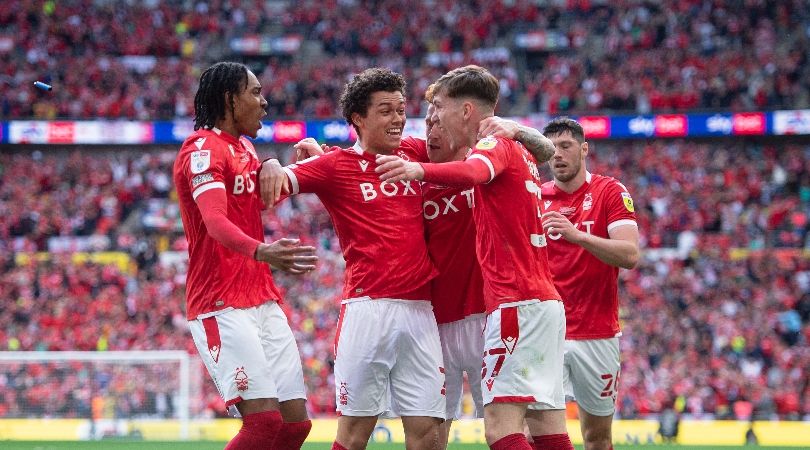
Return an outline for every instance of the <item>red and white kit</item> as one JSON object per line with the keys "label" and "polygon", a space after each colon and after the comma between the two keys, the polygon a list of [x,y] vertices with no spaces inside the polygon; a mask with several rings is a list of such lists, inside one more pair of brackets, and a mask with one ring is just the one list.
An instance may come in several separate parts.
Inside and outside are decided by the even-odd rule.
{"label": "red and white kit", "polygon": [[482,380],[483,402],[527,402],[539,408],[556,409],[564,408],[562,389],[562,350],[564,335],[564,315],[560,297],[553,285],[547,259],[545,238],[540,220],[540,196],[539,175],[536,162],[529,152],[517,141],[488,137],[480,141],[466,161],[442,164],[423,164],[425,171],[424,181],[455,186],[477,185],[474,192],[477,253],[484,280],[484,295],[487,314]]}
{"label": "red and white kit", "polygon": [[[226,403],[233,404],[243,399],[277,397],[281,400],[305,397],[300,357],[287,321],[277,304],[281,297],[272,277],[269,266],[252,258],[256,248],[264,239],[260,213],[262,205],[257,192],[256,171],[260,164],[252,144],[245,138],[237,138],[217,129],[196,131],[183,143],[174,165],[174,178],[185,232],[189,245],[189,266],[187,278],[187,315],[194,340],[210,374],[215,381]],[[214,190],[224,190],[224,201],[214,205],[214,209],[222,211],[239,236],[231,237],[243,251],[239,252],[229,249],[210,235],[197,202],[200,197]]]}
{"label": "red and white kit", "polygon": [[[602,416],[611,415],[614,411],[620,371],[619,342],[620,331],[618,317],[618,267],[606,264],[582,247],[567,241],[558,234],[552,233],[548,237],[549,261],[555,284],[563,298],[566,310],[567,326],[565,363],[566,393],[576,399],[580,407],[592,414]],[[542,186],[543,212],[558,211],[579,229],[592,235],[607,239],[611,230],[623,226],[637,226],[632,198],[625,186],[614,178],[587,173],[585,183],[576,191],[570,194],[560,189],[551,181]]]}
{"label": "red and white kit", "polygon": [[474,188],[451,188],[424,182],[422,186],[424,198],[423,210],[426,221],[426,233],[429,254],[439,273],[432,283],[432,300],[434,312],[438,324],[444,363],[446,383],[447,419],[460,418],[464,376],[466,372],[476,412],[476,417],[483,418],[483,404],[480,381],[481,371],[481,356],[483,349],[483,330],[485,322],[485,309],[483,297],[483,279],[475,252],[476,232],[473,218]]}
{"label": "red and white kit", "polygon": [[[336,150],[285,167],[291,186],[291,194],[316,193],[331,217],[346,261],[344,296],[335,343],[336,356],[335,375],[337,405],[341,415],[369,416],[383,413],[388,408],[390,384],[392,411],[396,415],[445,417],[445,402],[443,392],[444,377],[438,333],[430,304],[430,282],[437,274],[430,261],[424,236],[424,220],[422,210],[422,188],[419,182],[382,183],[376,172],[376,157],[356,145],[352,148]],[[402,155],[413,154],[418,143],[416,139],[405,138],[398,152]],[[396,348],[398,353],[390,356],[379,349]],[[416,378],[418,389],[413,385]]]}

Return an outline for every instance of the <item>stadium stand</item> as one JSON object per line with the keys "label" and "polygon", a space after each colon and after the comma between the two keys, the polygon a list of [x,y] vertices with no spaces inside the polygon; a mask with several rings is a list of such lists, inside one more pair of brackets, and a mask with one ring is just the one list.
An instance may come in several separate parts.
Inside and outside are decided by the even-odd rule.
{"label": "stadium stand", "polygon": [[[473,61],[484,65],[502,80],[501,115],[549,114],[624,111],[637,113],[706,110],[741,111],[810,108],[810,12],[801,0],[682,0],[665,9],[657,2],[633,0],[556,0],[540,10],[527,0],[490,2],[479,0],[410,2],[407,10],[394,0],[145,2],[5,0],[0,13],[0,119],[123,118],[146,120],[188,118],[198,75],[212,60],[243,59],[258,71],[273,118],[338,117],[336,99],[349,75],[375,64],[403,72],[409,81],[409,115],[421,115],[420,92],[449,68]],[[618,415],[623,418],[649,417],[672,405],[686,417],[810,419],[810,212],[810,143],[774,139],[658,140],[595,143],[590,169],[625,181],[636,202],[645,258],[638,270],[622,272],[623,367]],[[169,176],[176,149],[152,148],[85,149],[29,147],[0,153],[0,346],[4,350],[89,350],[184,349],[196,355],[183,314],[184,265],[169,255],[186,250]],[[292,327],[300,344],[312,416],[335,415],[331,349],[344,266],[328,216],[314,197],[300,196],[265,214],[266,237],[297,236],[320,247],[318,271],[304,278],[278,275]],[[115,384],[122,374],[105,375],[93,388],[83,378],[46,364],[0,373],[0,417],[89,416],[94,408],[88,390]],[[133,387],[131,397],[116,407],[115,414],[168,417],[171,407],[159,382]],[[223,403],[207,378],[201,398],[195,400],[194,416],[224,415]],[[115,264],[76,260],[76,252],[122,252]],[[262,55],[243,47],[261,40],[268,35],[279,48]],[[37,78],[56,86],[51,94],[22,88]]]}
{"label": "stadium stand", "polygon": [[[799,252],[810,248],[810,146],[764,144],[730,139],[708,143],[677,140],[622,143],[595,142],[590,162],[593,172],[617,174],[634,194],[647,256],[639,269],[622,272],[623,367],[619,414],[623,418],[647,417],[674,403],[686,416],[723,418],[798,419],[810,416],[810,382],[806,368],[810,363],[810,261]],[[174,152],[125,152],[59,151],[41,155],[5,153],[0,156],[2,174],[39,173],[30,180],[5,176],[0,193],[0,265],[0,297],[11,300],[0,307],[0,343],[8,350],[88,350],[185,349],[195,354],[183,313],[184,266],[161,259],[161,255],[186,249],[165,177]],[[266,235],[271,238],[292,234],[318,246],[321,261],[316,273],[303,278],[277,274],[290,320],[299,343],[309,392],[309,406],[314,416],[334,415],[331,344],[337,316],[344,264],[327,214],[315,197],[302,196],[265,215]],[[0,417],[36,414],[39,409],[18,410],[15,400],[37,393],[28,388],[40,376],[53,380],[52,374],[21,371],[0,381],[0,403],[11,406]],[[62,404],[58,401],[81,403],[83,384],[68,376],[61,385],[40,388],[59,393],[50,408],[80,415],[90,410],[87,405]],[[131,266],[73,261],[70,250],[120,251],[131,256]],[[225,411],[212,383],[204,383],[204,398],[196,402],[198,415],[221,415]],[[151,405],[128,405],[130,413],[157,414]],[[51,251],[49,260],[27,259],[21,256],[35,251]],[[154,399],[161,393],[143,385],[141,396]],[[656,254],[662,248],[676,249],[670,256]]]}
{"label": "stadium stand", "polygon": [[[43,3],[9,0],[0,14],[0,92],[0,118],[108,118],[161,119],[189,116],[196,78],[213,61],[231,58],[252,60],[266,92],[271,117],[336,117],[336,100],[347,77],[371,65],[383,65],[403,73],[409,81],[411,115],[420,112],[419,94],[449,67],[474,62],[485,65],[502,80],[501,114],[613,111],[659,112],[704,109],[744,110],[805,108],[810,105],[809,12],[802,1],[688,0],[666,8],[654,1],[555,0],[540,9],[529,0],[460,2],[443,0],[410,3],[404,10],[400,1],[384,0],[170,2],[166,1],[127,2],[51,1]],[[50,95],[20,88],[41,77],[57,87]]]}

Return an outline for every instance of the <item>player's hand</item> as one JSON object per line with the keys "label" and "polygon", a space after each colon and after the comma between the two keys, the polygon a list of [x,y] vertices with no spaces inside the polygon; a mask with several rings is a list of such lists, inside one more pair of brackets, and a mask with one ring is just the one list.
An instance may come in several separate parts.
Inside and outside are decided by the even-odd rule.
{"label": "player's hand", "polygon": [[514,121],[501,118],[497,116],[493,116],[484,119],[480,123],[478,133],[478,138],[481,139],[487,136],[491,136],[511,139],[515,139],[517,134],[520,129],[520,124]]}
{"label": "player's hand", "polygon": [[579,230],[563,215],[556,211],[551,211],[544,213],[541,217],[542,225],[545,232],[550,236],[557,238],[561,236],[568,241],[573,243],[577,243],[583,232]]}
{"label": "player's hand", "polygon": [[397,156],[391,155],[377,155],[376,161],[379,166],[374,170],[380,174],[380,180],[389,183],[395,183],[399,181],[422,180],[424,176],[424,170],[419,163],[406,161]]}
{"label": "player's hand", "polygon": [[319,145],[314,138],[306,138],[293,145],[293,148],[296,149],[296,162],[303,160],[310,157],[324,154],[328,148],[327,144]]}
{"label": "player's hand", "polygon": [[279,199],[283,193],[289,193],[289,182],[287,176],[278,160],[274,159],[270,159],[263,162],[259,177],[259,185],[261,194],[261,198],[266,207],[272,207]]}
{"label": "player's hand", "polygon": [[286,272],[297,274],[306,273],[315,269],[315,263],[319,260],[315,253],[315,248],[311,246],[302,246],[299,239],[282,238],[270,244],[262,243],[257,247],[254,259],[268,263],[272,266]]}

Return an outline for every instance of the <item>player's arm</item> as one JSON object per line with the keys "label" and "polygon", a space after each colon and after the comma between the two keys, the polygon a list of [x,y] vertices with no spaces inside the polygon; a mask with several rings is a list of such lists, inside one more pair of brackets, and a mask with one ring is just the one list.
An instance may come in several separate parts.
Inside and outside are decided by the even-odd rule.
{"label": "player's arm", "polygon": [[227,197],[224,189],[215,188],[206,190],[197,196],[196,202],[209,235],[225,247],[235,252],[254,259],[265,262],[283,270],[295,273],[301,273],[314,269],[317,258],[314,254],[316,248],[309,246],[301,246],[298,239],[281,239],[270,244],[259,241],[249,236],[227,217]]}
{"label": "player's arm", "polygon": [[[330,152],[340,150],[339,147],[323,145],[319,146],[313,138],[306,138],[296,143],[293,147],[296,151],[296,163],[283,167],[277,159],[269,159],[264,161],[258,171],[257,176],[259,180],[259,192],[262,202],[268,206],[274,205],[289,195],[294,195],[300,192],[315,192],[319,185],[328,179],[329,169],[328,162],[316,161],[320,156]],[[304,184],[304,190],[301,189],[301,184]],[[305,169],[302,163],[307,163]],[[297,175],[296,172],[304,172]]]}
{"label": "player's arm", "polygon": [[488,136],[501,137],[515,140],[522,143],[530,153],[534,156],[538,163],[543,163],[548,161],[553,157],[555,149],[552,141],[544,135],[537,129],[520,124],[514,121],[501,118],[497,116],[493,116],[482,120],[479,127],[478,136],[482,138]]}
{"label": "player's arm", "polygon": [[548,233],[557,233],[567,240],[582,247],[606,264],[627,269],[631,269],[636,266],[640,257],[638,228],[635,223],[617,226],[608,231],[609,239],[596,236],[575,228],[571,222],[563,215],[555,210],[542,214],[542,222],[544,230]]}
{"label": "player's arm", "polygon": [[490,181],[495,176],[485,162],[475,157],[464,161],[456,161],[445,163],[421,163],[406,161],[397,156],[389,155],[377,156],[378,167],[374,170],[379,173],[382,181],[393,183],[400,181],[419,180],[451,187],[470,187]]}
{"label": "player's arm", "polygon": [[608,239],[592,235],[573,226],[567,217],[556,211],[551,211],[543,214],[541,219],[544,229],[547,233],[557,233],[570,242],[581,246],[602,261],[610,265],[630,269],[635,267],[640,257],[639,244],[639,235],[632,198],[624,185],[614,180],[606,188],[604,201],[599,202],[607,223]]}

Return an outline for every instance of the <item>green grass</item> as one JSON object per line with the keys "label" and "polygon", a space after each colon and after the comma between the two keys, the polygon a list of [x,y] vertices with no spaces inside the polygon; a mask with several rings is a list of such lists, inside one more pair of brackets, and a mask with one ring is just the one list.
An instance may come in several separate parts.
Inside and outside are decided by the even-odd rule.
{"label": "green grass", "polygon": [[[206,450],[223,449],[225,442],[192,442],[118,441],[87,441],[73,442],[47,441],[0,441],[0,448],[7,450],[64,450],[69,449],[108,450],[152,450],[173,449]],[[647,445],[616,445],[615,450],[636,450],[649,448],[656,450],[718,450],[751,450],[753,447],[733,446],[718,447],[714,446]],[[451,444],[448,450],[487,450],[486,446],[482,444]],[[387,450],[404,449],[404,444],[384,444],[378,443],[368,445],[368,450]],[[303,450],[331,450],[331,444],[326,443],[305,444]],[[799,447],[757,447],[772,450],[795,450]],[[581,450],[581,445],[576,447]]]}

